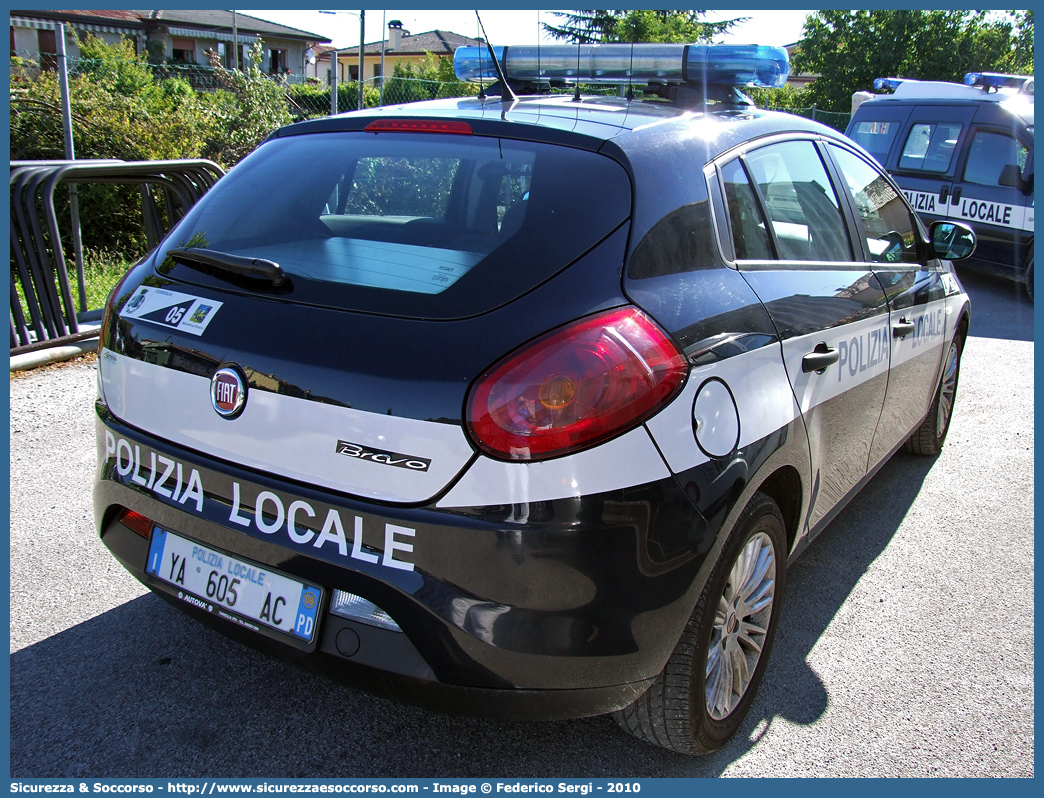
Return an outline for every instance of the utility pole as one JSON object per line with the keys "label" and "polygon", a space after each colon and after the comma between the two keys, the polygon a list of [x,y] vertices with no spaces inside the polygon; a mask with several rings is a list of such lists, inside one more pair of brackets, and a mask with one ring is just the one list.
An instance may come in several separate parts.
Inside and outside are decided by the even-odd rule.
{"label": "utility pole", "polygon": [[387,41],[386,9],[382,13],[382,28],[381,59],[380,94],[379,105],[383,107],[383,100],[384,86],[386,78],[385,73],[385,49]]}
{"label": "utility pole", "polygon": [[233,41],[232,45],[233,51],[233,61],[232,65],[234,69],[238,70],[239,66],[239,46],[236,11],[232,9],[232,35]]}
{"label": "utility pole", "polygon": [[331,51],[331,69],[330,76],[331,98],[331,115],[336,115],[338,110],[337,89],[337,75],[339,59],[339,53],[336,49]]}
{"label": "utility pole", "polygon": [[364,107],[364,83],[363,79],[364,67],[365,27],[365,11],[361,9],[359,13],[360,19],[360,34],[359,57],[358,90],[358,102],[357,109],[360,110]]}
{"label": "utility pole", "polygon": [[[66,160],[75,161],[75,153],[68,82],[68,68],[66,52],[64,24],[58,24],[56,32],[57,58],[64,133],[65,154]],[[87,311],[85,282],[83,264],[81,233],[79,215],[77,185],[71,181],[68,186],[70,206],[73,246],[76,267],[79,298],[79,308],[81,313]],[[57,268],[65,269],[65,264],[57,264]]]}

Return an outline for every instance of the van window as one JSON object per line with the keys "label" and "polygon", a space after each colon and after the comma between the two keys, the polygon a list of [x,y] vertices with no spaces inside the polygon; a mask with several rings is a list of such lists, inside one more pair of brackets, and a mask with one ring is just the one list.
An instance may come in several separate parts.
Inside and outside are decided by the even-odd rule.
{"label": "van window", "polygon": [[1001,173],[1009,165],[1017,166],[1021,175],[1025,177],[1029,150],[1014,138],[1006,134],[982,131],[977,131],[972,141],[964,174],[964,182],[988,186],[999,186]]}
{"label": "van window", "polygon": [[950,169],[962,128],[961,124],[945,122],[941,123],[919,123],[912,126],[905,143],[899,162],[899,169],[944,173]]}
{"label": "van window", "polygon": [[852,130],[848,133],[849,137],[864,148],[882,164],[884,164],[900,126],[898,121],[863,121],[857,123]]}

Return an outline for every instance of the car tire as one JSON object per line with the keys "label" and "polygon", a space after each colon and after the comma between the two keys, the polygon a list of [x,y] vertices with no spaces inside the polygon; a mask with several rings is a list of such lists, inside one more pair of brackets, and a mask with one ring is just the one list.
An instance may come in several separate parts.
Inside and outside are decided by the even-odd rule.
{"label": "car tire", "polygon": [[928,456],[935,455],[941,451],[950,426],[959,377],[960,361],[962,350],[962,337],[959,333],[953,340],[948,348],[941,378],[929,412],[919,427],[905,443],[904,448],[909,453]]}
{"label": "car tire", "polygon": [[[777,504],[760,491],[748,502],[725,543],[681,637],[662,672],[647,691],[626,708],[613,713],[618,725],[641,740],[681,753],[706,754],[721,748],[738,729],[752,704],[768,660],[782,604],[787,557],[785,523]],[[743,586],[737,591],[733,585],[737,581]]]}

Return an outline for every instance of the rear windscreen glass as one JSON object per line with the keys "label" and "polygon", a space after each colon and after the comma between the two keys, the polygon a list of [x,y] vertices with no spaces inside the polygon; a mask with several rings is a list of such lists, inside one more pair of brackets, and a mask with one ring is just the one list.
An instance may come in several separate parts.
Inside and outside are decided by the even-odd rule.
{"label": "rear windscreen glass", "polygon": [[879,163],[884,164],[901,123],[894,121],[863,121],[855,124],[848,133],[849,137],[869,152]]}
{"label": "rear windscreen glass", "polygon": [[244,280],[164,259],[167,247],[199,247],[241,257],[262,258],[278,263],[289,278],[288,300],[358,310],[433,318],[453,318],[481,313],[528,291],[585,253],[629,217],[631,196],[628,175],[617,162],[596,153],[541,143],[460,135],[344,132],[294,136],[270,141],[220,180],[166,239],[159,255],[160,270],[187,281],[244,287]]}

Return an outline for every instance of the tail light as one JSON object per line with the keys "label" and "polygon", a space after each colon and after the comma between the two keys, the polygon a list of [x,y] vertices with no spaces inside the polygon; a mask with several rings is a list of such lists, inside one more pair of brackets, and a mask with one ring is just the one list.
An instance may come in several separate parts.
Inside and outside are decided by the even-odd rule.
{"label": "tail light", "polygon": [[118,518],[119,522],[144,538],[150,539],[153,525],[153,521],[144,515],[128,509],[123,509]]}
{"label": "tail light", "polygon": [[467,426],[478,447],[496,458],[515,460],[540,460],[567,454],[609,439],[640,424],[674,397],[685,380],[687,362],[667,335],[637,308],[627,307],[601,313],[550,333],[521,348],[487,371],[473,386],[468,403]]}

